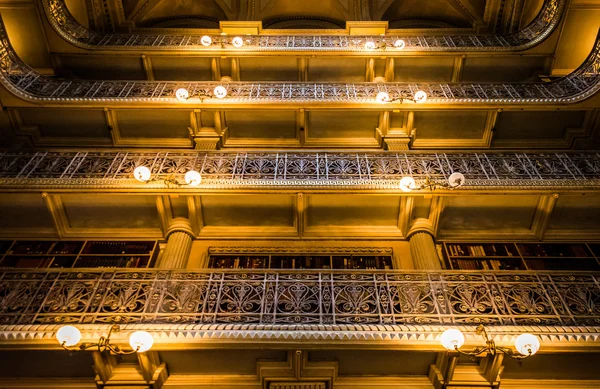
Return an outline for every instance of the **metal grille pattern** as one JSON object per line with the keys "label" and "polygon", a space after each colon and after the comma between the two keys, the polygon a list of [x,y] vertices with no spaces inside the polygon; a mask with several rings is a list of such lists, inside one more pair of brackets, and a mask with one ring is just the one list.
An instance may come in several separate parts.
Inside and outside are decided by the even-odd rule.
{"label": "metal grille pattern", "polygon": [[199,103],[205,99],[221,104],[250,103],[263,104],[320,102],[325,103],[375,103],[378,92],[387,91],[392,101],[411,101],[418,90],[424,90],[429,98],[423,103],[466,104],[486,103],[503,104],[528,104],[573,103],[587,98],[600,89],[600,39],[596,40],[592,51],[584,63],[570,75],[550,82],[489,84],[445,83],[441,84],[425,83],[320,83],[297,82],[293,83],[269,82],[262,83],[244,82],[233,82],[224,84],[228,90],[227,98],[217,100],[213,94],[214,88],[221,84],[216,82],[172,82],[64,80],[43,76],[24,63],[16,54],[9,42],[4,25],[0,22],[0,77],[5,86],[17,95],[27,100],[37,101],[92,102],[132,102],[141,101],[157,103],[176,103],[175,91],[183,87],[189,90],[191,102]]}
{"label": "metal grille pattern", "polygon": [[203,272],[151,270],[135,271],[113,270],[57,271],[6,271],[0,274],[0,324],[75,323],[208,323],[332,325],[371,324],[461,324],[480,323],[504,325],[600,325],[600,277],[596,273],[524,272],[387,272],[349,271],[224,271]]}
{"label": "metal grille pattern", "polygon": [[[465,154],[447,153],[426,154],[418,153],[333,153],[296,152],[292,153],[230,152],[164,152],[160,153],[124,152],[23,152],[5,151],[0,154],[0,184],[6,186],[43,187],[75,187],[79,186],[153,188],[168,186],[164,181],[182,180],[187,171],[196,170],[202,175],[202,187],[232,188],[237,187],[316,187],[397,188],[399,180],[404,176],[412,176],[420,184],[426,179],[444,181],[454,172],[462,172],[468,181],[461,189],[472,188],[590,188],[600,188],[600,154],[591,152],[583,153],[472,153]],[[133,180],[133,170],[141,164],[150,168],[155,181],[143,184]]]}
{"label": "metal grille pattern", "polygon": [[403,39],[406,45],[402,51],[505,51],[522,50],[535,46],[545,39],[555,28],[564,12],[566,0],[546,0],[537,17],[525,28],[515,33],[504,35],[454,35],[432,36],[350,36],[328,35],[311,36],[277,35],[256,35],[244,36],[244,45],[239,48],[233,47],[231,41],[232,37],[213,35],[211,44],[207,46],[200,44],[201,35],[181,34],[103,34],[92,31],[78,23],[69,11],[64,0],[43,0],[44,9],[50,22],[59,35],[74,45],[90,49],[153,50],[220,52],[226,50],[247,52],[276,51],[324,51],[353,52],[368,51],[365,47],[365,42],[372,42],[378,50],[392,53],[400,51],[393,46],[396,39]]}

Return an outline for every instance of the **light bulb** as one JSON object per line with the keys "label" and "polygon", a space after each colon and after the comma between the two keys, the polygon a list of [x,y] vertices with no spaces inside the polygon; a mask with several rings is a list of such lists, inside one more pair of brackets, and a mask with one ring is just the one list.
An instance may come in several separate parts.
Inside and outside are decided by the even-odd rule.
{"label": "light bulb", "polygon": [[201,182],[201,176],[199,172],[192,170],[191,170],[186,173],[184,178],[186,183],[191,186],[199,186]]}
{"label": "light bulb", "polygon": [[394,42],[394,47],[400,50],[402,50],[405,46],[406,45],[404,40],[400,39],[399,39]]}
{"label": "light bulb", "polygon": [[465,177],[462,173],[458,172],[453,172],[448,178],[448,185],[452,188],[457,188],[463,185],[466,181]]}
{"label": "light bulb", "polygon": [[533,355],[538,351],[540,347],[540,343],[538,337],[531,334],[525,333],[517,337],[515,341],[515,346],[518,352],[523,355]]}
{"label": "light bulb", "polygon": [[210,46],[212,42],[212,38],[209,36],[206,35],[201,37],[201,44],[204,46]]}
{"label": "light bulb", "polygon": [[405,192],[409,192],[416,187],[416,183],[414,179],[410,176],[406,176],[401,179],[399,185],[401,190]]}
{"label": "light bulb", "polygon": [[441,344],[448,350],[454,350],[461,347],[465,343],[465,338],[461,331],[457,329],[448,329],[442,333],[440,340]]}
{"label": "light bulb", "polygon": [[148,181],[150,179],[151,175],[150,169],[145,166],[141,165],[141,166],[136,167],[133,173],[135,179],[139,181],[144,182]]}
{"label": "light bulb", "polygon": [[213,92],[215,96],[215,97],[220,99],[226,97],[227,95],[227,90],[224,86],[220,85],[216,87],[215,88]]}
{"label": "light bulb", "polygon": [[135,350],[138,352],[144,352],[150,350],[153,345],[154,341],[152,335],[145,331],[137,331],[132,333],[129,339],[129,343],[133,350]]}
{"label": "light bulb", "polygon": [[366,50],[374,50],[376,47],[375,43],[372,41],[367,41],[364,46]]}
{"label": "light bulb", "polygon": [[81,340],[81,333],[76,327],[68,325],[60,327],[56,334],[56,337],[59,343],[67,347],[74,346]]}
{"label": "light bulb", "polygon": [[427,94],[425,91],[419,90],[414,94],[414,98],[415,102],[420,103],[418,102],[423,102],[427,100]]}
{"label": "light bulb", "polygon": [[185,88],[180,88],[176,90],[175,95],[178,100],[183,101],[187,100],[189,97],[189,93],[187,89]]}
{"label": "light bulb", "polygon": [[240,37],[234,37],[232,40],[232,45],[237,48],[242,47],[244,43],[242,38]]}
{"label": "light bulb", "polygon": [[377,94],[376,99],[377,102],[382,103],[388,102],[390,101],[390,97],[388,93],[384,91],[382,91]]}

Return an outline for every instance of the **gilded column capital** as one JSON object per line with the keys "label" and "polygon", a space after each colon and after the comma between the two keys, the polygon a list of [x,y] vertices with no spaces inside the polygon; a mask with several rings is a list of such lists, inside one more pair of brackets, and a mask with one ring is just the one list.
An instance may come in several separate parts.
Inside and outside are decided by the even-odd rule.
{"label": "gilded column capital", "polygon": [[179,217],[172,219],[172,220],[169,226],[165,235],[167,239],[172,233],[177,232],[183,232],[190,236],[192,239],[196,237],[190,223],[190,222],[187,218]]}
{"label": "gilded column capital", "polygon": [[432,223],[429,219],[422,218],[418,218],[411,223],[410,227],[406,236],[409,240],[414,234],[420,232],[424,232],[430,235],[435,239],[435,230]]}

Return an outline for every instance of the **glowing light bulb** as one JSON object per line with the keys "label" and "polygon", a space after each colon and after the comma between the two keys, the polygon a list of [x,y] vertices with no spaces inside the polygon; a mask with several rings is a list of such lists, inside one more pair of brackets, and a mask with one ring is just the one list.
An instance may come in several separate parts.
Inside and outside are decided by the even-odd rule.
{"label": "glowing light bulb", "polygon": [[199,186],[201,182],[201,176],[199,172],[192,170],[191,170],[186,173],[184,178],[186,183],[187,184],[191,186]]}
{"label": "glowing light bulb", "polygon": [[223,98],[227,96],[227,90],[224,86],[220,85],[216,87],[215,88],[213,92],[216,98],[222,99]]}
{"label": "glowing light bulb", "polygon": [[150,169],[145,166],[139,166],[137,167],[136,167],[133,173],[135,179],[139,181],[144,182],[148,181],[150,179],[151,175]]}
{"label": "glowing light bulb", "polygon": [[412,177],[406,176],[401,179],[400,182],[399,186],[401,190],[405,192],[409,192],[416,187],[416,183],[414,179]]}
{"label": "glowing light bulb", "polygon": [[364,46],[366,50],[374,50],[376,47],[375,43],[372,41],[367,41]]}
{"label": "glowing light bulb", "polygon": [[452,188],[457,188],[463,185],[466,181],[465,177],[462,173],[458,172],[453,172],[448,178],[448,185]]}
{"label": "glowing light bulb", "polygon": [[425,91],[419,90],[414,94],[414,98],[415,102],[420,103],[418,102],[423,102],[427,100],[427,94]]}
{"label": "glowing light bulb", "polygon": [[183,101],[187,100],[189,97],[189,93],[187,89],[185,88],[180,88],[176,90],[175,95],[178,100]]}
{"label": "glowing light bulb", "polygon": [[232,40],[232,45],[237,48],[242,47],[244,43],[243,39],[240,37],[234,37]]}
{"label": "glowing light bulb", "polygon": [[446,349],[451,350],[455,350],[455,348],[459,348],[465,343],[465,338],[461,331],[457,329],[448,329],[442,333],[441,340],[440,338],[441,343]]}
{"label": "glowing light bulb", "polygon": [[210,46],[212,42],[212,38],[210,36],[204,35],[206,36],[202,36],[200,41],[203,46]]}
{"label": "glowing light bulb", "polygon": [[132,333],[129,339],[129,343],[133,350],[135,350],[138,352],[144,352],[150,350],[153,345],[154,341],[152,335],[145,331],[137,331]]}
{"label": "glowing light bulb", "polygon": [[390,97],[388,93],[384,91],[382,91],[377,94],[376,99],[377,102],[382,103],[388,102],[390,101]]}
{"label": "glowing light bulb", "polygon": [[60,327],[56,334],[56,337],[59,343],[67,347],[74,346],[81,340],[81,333],[76,327],[68,325]]}
{"label": "glowing light bulb", "polygon": [[517,337],[515,341],[515,346],[518,352],[523,355],[533,355],[538,351],[540,347],[540,343],[539,338],[531,334],[526,333]]}
{"label": "glowing light bulb", "polygon": [[401,39],[397,39],[394,43],[394,47],[400,50],[404,49],[406,45],[405,41]]}

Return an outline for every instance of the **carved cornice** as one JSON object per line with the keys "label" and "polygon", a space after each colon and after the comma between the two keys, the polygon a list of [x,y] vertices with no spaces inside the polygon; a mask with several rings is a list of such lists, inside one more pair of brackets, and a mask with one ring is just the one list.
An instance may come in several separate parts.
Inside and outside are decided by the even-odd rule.
{"label": "carved cornice", "polygon": [[[363,324],[341,325],[278,325],[232,324],[193,325],[187,324],[121,324],[119,333],[113,335],[113,340],[125,342],[131,332],[143,329],[152,333],[157,349],[163,343],[170,349],[185,348],[189,349],[195,343],[201,344],[208,341],[230,342],[295,342],[299,341],[340,342],[370,342],[372,348],[377,342],[387,348],[392,344],[400,346],[417,346],[424,350],[440,350],[439,340],[443,331],[449,327],[460,329],[464,334],[467,342],[479,342],[481,338],[475,334],[475,326],[450,324],[436,326],[415,324],[411,325],[367,325]],[[517,337],[524,332],[532,333],[539,337],[543,349],[600,347],[600,326],[518,326],[494,326],[490,333],[491,338],[498,344],[512,345]],[[55,333],[64,324],[50,324],[46,325],[0,325],[0,343],[14,343],[36,342],[56,345]],[[82,334],[82,341],[94,341],[107,332],[108,324],[76,324]]]}
{"label": "carved cornice", "polygon": [[[259,83],[247,82],[167,82],[145,81],[97,81],[73,79],[64,80],[43,76],[27,65],[19,58],[10,43],[4,25],[0,22],[0,79],[6,88],[24,100],[45,103],[63,103],[77,104],[86,103],[137,104],[141,102],[155,104],[179,104],[232,105],[296,104],[316,103],[320,105],[345,106],[349,103],[366,103],[377,104],[377,93],[387,92],[392,106],[405,101],[414,101],[415,92],[422,90],[427,93],[427,101],[418,104],[459,104],[463,106],[484,104],[505,105],[542,105],[577,102],[592,96],[600,87],[600,34],[596,40],[593,48],[587,59],[577,70],[565,77],[549,82],[528,83],[480,84],[444,83],[440,84],[426,83],[321,83],[299,82],[290,83],[272,82]],[[180,88],[187,88],[190,98],[184,103],[176,99],[175,91]],[[228,90],[226,98],[215,98],[213,91],[217,85],[224,85]]]}
{"label": "carved cornice", "polygon": [[363,247],[359,246],[343,247],[317,247],[313,246],[307,247],[271,246],[260,247],[238,246],[232,247],[209,247],[209,253],[214,254],[243,254],[250,253],[254,254],[259,253],[273,253],[284,254],[288,253],[299,254],[312,254],[316,253],[331,254],[342,254],[346,253],[353,254],[386,254],[391,255],[394,250],[390,247]]}
{"label": "carved cornice", "polygon": [[289,51],[320,51],[353,52],[369,51],[364,47],[366,41],[373,41],[379,50],[394,54],[400,51],[393,46],[396,39],[403,39],[406,45],[403,51],[425,52],[446,51],[472,51],[476,52],[524,50],[533,47],[546,39],[558,24],[565,10],[567,0],[546,0],[537,17],[525,28],[512,34],[491,36],[481,35],[411,36],[343,36],[337,35],[301,36],[285,35],[280,36],[266,35],[256,35],[244,36],[245,44],[240,48],[232,47],[231,37],[224,37],[216,34],[212,36],[212,44],[204,47],[200,42],[201,35],[171,34],[105,34],[94,32],[79,24],[68,10],[64,0],[42,0],[43,7],[48,19],[55,30],[62,38],[76,46],[92,50],[144,50],[215,52],[231,51],[236,52]]}
{"label": "carved cornice", "polygon": [[[186,172],[196,169],[202,176],[201,189],[272,188],[312,188],[386,190],[399,191],[399,180],[404,176],[412,176],[417,182],[417,189],[428,180],[442,185],[453,172],[462,172],[467,182],[457,190],[598,190],[600,186],[600,155],[596,153],[444,153],[431,154],[414,152],[402,153],[385,152],[379,153],[320,153],[302,152],[280,153],[246,152],[126,152],[16,152],[8,150],[0,153],[0,187],[48,190],[54,188],[83,189],[122,188],[152,191],[167,188],[173,189],[173,179],[182,181]],[[154,180],[144,183],[133,180],[133,170],[140,164],[150,168]],[[198,189],[180,185],[178,189]],[[428,187],[414,191],[430,191]],[[449,190],[439,186],[436,191]]]}

